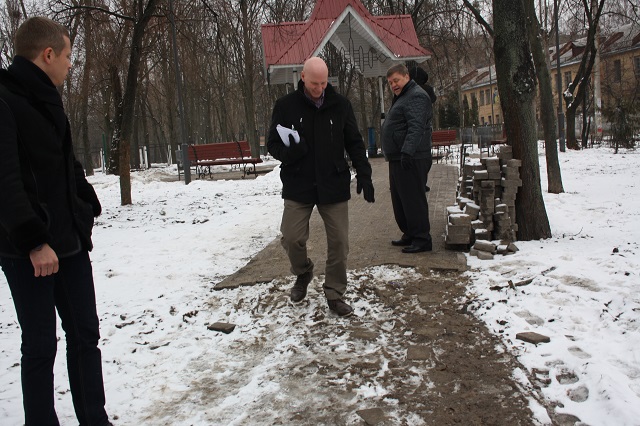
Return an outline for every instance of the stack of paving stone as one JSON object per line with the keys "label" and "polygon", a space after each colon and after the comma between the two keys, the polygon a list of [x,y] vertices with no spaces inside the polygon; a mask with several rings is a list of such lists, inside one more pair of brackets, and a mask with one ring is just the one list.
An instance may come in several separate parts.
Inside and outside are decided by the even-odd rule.
{"label": "stack of paving stone", "polygon": [[[515,219],[515,200],[518,189],[522,184],[519,174],[520,160],[514,160],[512,154],[512,148],[507,145],[500,147],[496,157],[481,158],[479,163],[465,164],[460,182],[458,205],[449,208],[445,242],[449,245],[474,244],[472,254],[483,251],[483,258],[492,258],[496,252],[503,254],[515,252],[517,249],[512,243],[516,238],[517,225]],[[500,244],[484,244],[492,240],[500,240]],[[473,244],[479,241],[484,243]]]}
{"label": "stack of paving stone", "polygon": [[482,164],[478,163],[465,163],[463,167],[463,171],[459,188],[459,192],[460,196],[469,198],[473,198],[473,184],[474,182],[473,177],[475,170],[482,170],[483,168]]}
{"label": "stack of paving stone", "polygon": [[446,228],[445,243],[448,245],[464,245],[468,246],[473,243],[472,221],[472,217],[457,206],[451,206],[447,208],[447,214],[448,218]]}

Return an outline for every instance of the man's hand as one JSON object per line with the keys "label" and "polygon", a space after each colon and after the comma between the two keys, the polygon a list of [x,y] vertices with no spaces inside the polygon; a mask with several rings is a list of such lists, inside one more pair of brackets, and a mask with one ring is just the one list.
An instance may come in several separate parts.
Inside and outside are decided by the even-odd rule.
{"label": "man's hand", "polygon": [[308,149],[305,139],[300,135],[300,140],[297,144],[294,140],[293,135],[289,134],[289,147],[285,147],[281,155],[283,163],[287,164],[291,164],[297,161],[303,157],[307,153]]}
{"label": "man's hand", "polygon": [[59,263],[57,255],[49,245],[45,243],[30,251],[29,255],[34,269],[34,277],[42,277],[51,275],[57,273],[59,269]]}
{"label": "man's hand", "polygon": [[402,154],[401,152],[401,157],[400,161],[401,163],[401,167],[405,170],[410,170],[413,166],[413,161],[412,156],[403,152]]}
{"label": "man's hand", "polygon": [[362,191],[365,200],[370,203],[375,203],[374,192],[374,187],[370,178],[369,179],[363,178],[357,178],[357,194],[360,194]]}

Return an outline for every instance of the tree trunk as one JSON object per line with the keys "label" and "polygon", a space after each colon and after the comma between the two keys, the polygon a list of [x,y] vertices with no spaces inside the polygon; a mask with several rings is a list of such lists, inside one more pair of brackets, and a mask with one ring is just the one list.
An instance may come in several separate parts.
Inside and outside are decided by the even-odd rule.
{"label": "tree trunk", "polygon": [[575,74],[574,78],[563,96],[567,106],[566,111],[567,135],[566,141],[568,149],[581,149],[577,141],[575,129],[575,121],[577,110],[583,100],[585,92],[590,84],[590,78],[596,55],[596,47],[595,38],[597,34],[597,29],[605,0],[599,0],[592,3],[595,8],[589,6],[588,2],[583,2],[584,10],[587,23],[587,28],[586,45],[583,51],[579,67]]}
{"label": "tree trunk", "polygon": [[120,153],[119,157],[120,165],[120,183],[121,205],[127,205],[132,204],[131,193],[130,166],[130,145],[133,127],[136,97],[142,53],[142,43],[147,25],[155,11],[157,0],[148,0],[147,4],[144,8],[140,17],[136,22],[134,26],[131,44],[131,48],[125,92],[122,103],[121,137],[119,149]]}
{"label": "tree trunk", "polygon": [[528,17],[527,21],[528,25],[530,43],[539,85],[540,105],[540,116],[544,134],[546,159],[547,165],[547,176],[548,192],[557,194],[564,192],[558,156],[558,149],[556,135],[556,128],[557,124],[554,109],[554,100],[552,90],[550,72],[549,56],[541,41],[542,34],[538,20],[535,13],[534,0],[525,0],[525,7]]}
{"label": "tree trunk", "polygon": [[171,148],[171,154],[174,164],[177,160],[175,153],[179,145],[183,142],[178,135],[176,112],[177,102],[175,91],[175,79],[171,73],[169,65],[169,59],[165,58],[161,63],[162,79],[165,89],[167,122],[169,137]]}
{"label": "tree trunk", "polygon": [[493,0],[494,34],[494,48],[498,86],[505,123],[507,137],[513,147],[514,158],[522,160],[521,171],[522,186],[516,199],[516,222],[518,226],[517,236],[521,240],[533,240],[552,237],[541,190],[536,131],[536,121],[534,104],[536,88],[536,76],[526,29],[526,16],[522,1],[502,0]]}
{"label": "tree trunk", "polygon": [[121,124],[123,112],[122,109],[122,92],[121,81],[117,67],[114,63],[109,69],[111,86],[115,112],[114,117],[114,124],[113,133],[110,145],[108,170],[110,174],[120,175],[120,157],[119,153],[121,144]]}
{"label": "tree trunk", "polygon": [[566,146],[570,149],[577,150],[580,148],[577,142],[575,125],[576,113],[576,108],[569,108],[569,106],[566,110]]}
{"label": "tree trunk", "polygon": [[253,156],[259,156],[260,152],[260,148],[256,125],[255,112],[254,83],[254,56],[252,47],[251,33],[252,35],[251,22],[249,21],[247,0],[240,0],[240,4],[241,16],[244,58],[244,77],[242,82],[245,96],[244,106],[246,123],[246,137],[249,143]]}
{"label": "tree trunk", "polygon": [[91,146],[89,136],[88,115],[89,117],[88,106],[90,97],[89,93],[91,72],[93,71],[93,55],[91,43],[92,38],[91,21],[90,12],[86,11],[84,15],[85,37],[85,62],[83,72],[81,87],[81,109],[80,116],[82,136],[82,142],[84,154],[83,161],[86,175],[91,177],[94,173],[94,167],[91,155]]}

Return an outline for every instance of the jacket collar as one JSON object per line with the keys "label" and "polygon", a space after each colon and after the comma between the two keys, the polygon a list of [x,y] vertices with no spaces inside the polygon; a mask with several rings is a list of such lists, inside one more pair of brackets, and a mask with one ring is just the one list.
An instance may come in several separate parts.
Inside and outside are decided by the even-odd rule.
{"label": "jacket collar", "polygon": [[[323,104],[321,108],[325,106],[331,99],[333,94],[337,93],[332,85],[328,83],[324,91],[324,100]],[[314,104],[306,95],[304,89],[304,82],[300,79],[298,83],[297,92],[309,103]]]}
{"label": "jacket collar", "polygon": [[418,85],[417,84],[413,79],[407,82],[403,88],[399,95],[394,95],[392,102],[392,104],[394,103],[408,91],[412,88]]}
{"label": "jacket collar", "polygon": [[11,75],[20,85],[23,91],[28,93],[29,97],[42,102],[58,106],[63,107],[62,99],[58,91],[47,74],[31,61],[21,56],[15,56],[13,61],[7,70]]}

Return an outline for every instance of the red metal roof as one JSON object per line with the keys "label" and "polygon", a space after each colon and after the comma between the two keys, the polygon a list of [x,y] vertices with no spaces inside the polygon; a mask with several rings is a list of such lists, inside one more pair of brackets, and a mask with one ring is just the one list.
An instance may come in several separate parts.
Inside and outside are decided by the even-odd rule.
{"label": "red metal roof", "polygon": [[410,15],[380,16],[372,16],[359,0],[318,0],[309,20],[304,22],[292,22],[262,25],[262,34],[266,69],[273,67],[285,67],[295,65],[301,65],[318,50],[330,31],[341,24],[338,20],[349,6],[350,12],[356,14],[360,18],[371,38],[376,39],[391,52],[395,59],[427,58],[431,55],[430,51],[420,46]]}

